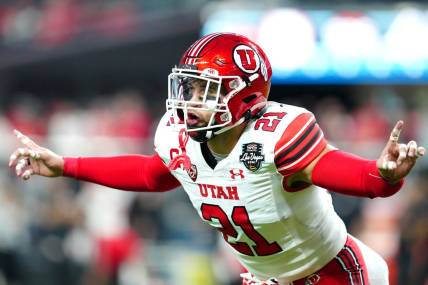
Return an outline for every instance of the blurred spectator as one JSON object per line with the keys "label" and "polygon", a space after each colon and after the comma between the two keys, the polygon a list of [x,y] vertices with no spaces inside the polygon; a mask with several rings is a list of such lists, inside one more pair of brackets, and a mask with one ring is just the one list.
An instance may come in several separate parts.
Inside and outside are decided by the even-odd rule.
{"label": "blurred spectator", "polygon": [[29,41],[33,39],[39,30],[40,11],[38,7],[33,3],[29,0],[20,0],[14,5],[4,9],[2,15],[2,28],[4,41],[7,43],[14,44],[25,41]]}
{"label": "blurred spectator", "polygon": [[370,97],[369,100],[364,101],[353,113],[354,120],[355,122],[353,131],[348,134],[353,137],[354,140],[359,143],[365,143],[375,141],[384,141],[386,137],[388,137],[390,128],[390,124],[382,109],[383,107],[382,105],[378,105],[374,98],[376,97]]}
{"label": "blurred spectator", "polygon": [[39,98],[32,94],[24,93],[26,94],[14,94],[14,101],[7,112],[7,118],[9,122],[12,127],[19,130],[33,135],[37,137],[44,137],[47,133],[47,124],[48,124],[46,111]]}
{"label": "blurred spectator", "polygon": [[41,17],[39,32],[37,37],[39,45],[49,47],[63,44],[70,41],[78,31],[81,12],[79,5],[78,6],[76,0],[48,0],[45,4]]}
{"label": "blurred spectator", "polygon": [[45,0],[41,1],[27,0],[21,0],[14,2],[0,5],[0,35],[3,40],[3,43],[11,45],[24,44],[30,42],[35,42],[38,46],[51,48],[65,45],[70,43],[75,39],[80,36],[90,35],[89,39],[94,36],[103,37],[120,37],[132,35],[136,31],[140,22],[141,14],[134,0],[118,1],[95,1],[73,0]]}
{"label": "blurred spectator", "polygon": [[92,260],[88,274],[85,280],[85,284],[89,285],[94,284],[100,285],[107,284],[118,284],[119,272],[120,268],[126,261],[135,256],[141,255],[142,244],[136,233],[130,226],[127,214],[133,198],[138,193],[109,190],[103,189],[104,187],[97,185],[84,183],[79,199],[82,210],[83,209],[85,217],[85,227],[91,237],[94,241],[94,248]]}
{"label": "blurred spectator", "polygon": [[[347,112],[343,103],[337,98],[332,96],[328,96],[322,100],[320,100],[316,107],[314,111],[316,114],[318,119],[317,119],[327,139],[332,143],[336,143],[338,147],[343,146],[343,142],[349,141],[350,137],[349,129],[354,129],[354,118]],[[328,109],[328,112],[324,111]]]}
{"label": "blurred spectator", "polygon": [[106,124],[106,131],[105,135],[116,137],[127,137],[136,140],[140,144],[149,137],[153,123],[148,112],[147,112],[143,98],[137,91],[127,90],[129,91],[122,91],[116,94],[105,106],[106,113],[110,118]]}
{"label": "blurred spectator", "polygon": [[426,186],[428,183],[428,168],[425,168],[417,180],[411,193],[410,199],[403,216],[400,222],[401,232],[399,248],[398,261],[399,276],[397,284],[419,284],[428,285],[428,258],[427,254],[428,248],[428,189]]}
{"label": "blurred spectator", "polygon": [[108,3],[101,11],[98,11],[97,23],[95,31],[100,35],[107,37],[117,37],[126,36],[136,31],[137,25],[138,24],[137,19],[138,19],[137,8],[131,0],[124,1]]}
{"label": "blurred spectator", "polygon": [[19,240],[19,247],[17,251],[19,264],[19,271],[23,284],[43,284],[50,285],[59,284],[70,285],[78,283],[80,278],[79,266],[67,255],[64,249],[64,242],[71,229],[76,226],[79,221],[79,212],[74,201],[74,193],[69,187],[66,180],[62,179],[52,183],[46,183],[40,180],[33,185],[20,185],[20,189],[24,189],[21,199],[21,202],[24,206],[27,217],[27,240]]}
{"label": "blurred spectator", "polygon": [[165,205],[165,195],[153,195],[150,193],[141,193],[134,198],[130,207],[129,214],[130,223],[132,227],[139,235],[139,236],[148,241],[153,242],[159,240],[165,239],[165,227],[167,227],[164,222],[162,218],[160,209]]}
{"label": "blurred spectator", "polygon": [[0,175],[0,205],[1,203],[0,212],[0,276],[9,284],[22,284],[22,272],[20,272],[19,253],[20,248],[25,241],[28,225],[28,221],[27,212],[22,202],[18,189],[12,184],[7,183],[4,175]]}

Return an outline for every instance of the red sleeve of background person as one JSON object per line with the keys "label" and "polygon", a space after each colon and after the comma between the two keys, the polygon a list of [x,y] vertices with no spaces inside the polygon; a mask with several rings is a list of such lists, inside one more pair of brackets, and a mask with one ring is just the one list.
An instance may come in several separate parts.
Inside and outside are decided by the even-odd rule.
{"label": "red sleeve of background person", "polygon": [[156,154],[151,156],[135,155],[108,157],[79,157],[77,158],[65,157],[64,171],[63,175],[85,181],[91,182],[118,189],[131,191],[150,192],[162,192],[174,189],[180,185],[180,184],[170,172],[159,156]]}

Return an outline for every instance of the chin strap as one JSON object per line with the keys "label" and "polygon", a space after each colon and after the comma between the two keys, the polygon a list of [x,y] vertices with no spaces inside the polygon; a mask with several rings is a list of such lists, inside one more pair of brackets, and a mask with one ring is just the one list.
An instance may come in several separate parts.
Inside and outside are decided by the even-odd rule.
{"label": "chin strap", "polygon": [[211,130],[209,130],[197,131],[198,135],[196,136],[190,136],[192,139],[200,143],[206,142],[207,141],[215,136],[223,133],[249,120],[253,117],[252,114],[254,110],[258,109],[262,109],[266,106],[266,102],[261,102],[257,104],[256,104],[251,108],[244,113],[243,117],[233,124],[231,125],[220,128],[215,128]]}
{"label": "chin strap", "polygon": [[250,108],[250,109],[245,112],[243,117],[239,120],[233,124],[229,126],[226,126],[216,131],[213,131],[212,137],[215,135],[221,134],[249,120],[253,117],[252,114],[254,110],[258,109],[262,109],[266,106],[266,102],[261,102],[257,104],[256,104]]}
{"label": "chin strap", "polygon": [[224,127],[216,130],[210,130],[196,131],[198,132],[192,131],[198,134],[195,136],[190,136],[192,139],[200,143],[203,143],[207,141],[215,136],[225,132],[243,123],[248,120],[245,116],[235,123],[229,126]]}
{"label": "chin strap", "polygon": [[239,120],[233,124],[229,126],[226,126],[216,131],[212,131],[208,132],[207,133],[208,136],[208,133],[212,133],[211,137],[209,138],[215,137],[213,136],[218,135],[227,131],[243,123],[248,120],[246,117],[246,115]]}

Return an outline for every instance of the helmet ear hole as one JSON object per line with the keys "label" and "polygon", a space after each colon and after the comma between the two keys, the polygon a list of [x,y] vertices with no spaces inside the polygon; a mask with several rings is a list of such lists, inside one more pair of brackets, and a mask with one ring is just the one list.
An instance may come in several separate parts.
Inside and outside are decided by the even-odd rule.
{"label": "helmet ear hole", "polygon": [[255,99],[257,96],[254,94],[251,95],[246,97],[241,100],[245,103],[248,103]]}

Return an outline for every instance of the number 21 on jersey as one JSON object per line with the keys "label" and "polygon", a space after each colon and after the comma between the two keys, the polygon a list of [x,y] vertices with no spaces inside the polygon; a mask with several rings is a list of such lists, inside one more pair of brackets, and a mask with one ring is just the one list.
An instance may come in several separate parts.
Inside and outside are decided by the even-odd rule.
{"label": "number 21 on jersey", "polygon": [[[252,256],[256,255],[263,256],[271,255],[279,252],[282,250],[278,243],[274,242],[270,243],[258,232],[257,232],[249,219],[248,213],[245,207],[241,206],[234,206],[231,217],[232,223],[229,219],[227,215],[222,208],[217,205],[207,204],[203,203],[201,206],[201,212],[204,219],[210,221],[217,219],[220,223],[222,227],[217,229],[222,232],[224,239],[237,251],[245,255]],[[228,240],[229,237],[238,238],[238,233],[233,224],[232,222],[238,227],[255,243],[251,246],[243,242],[237,242],[233,243]]]}
{"label": "number 21 on jersey", "polygon": [[287,114],[284,112],[266,112],[268,113],[264,113],[262,117],[256,121],[254,128],[255,130],[259,130],[260,126],[263,131],[271,132],[275,132],[276,128],[281,121],[281,119]]}

